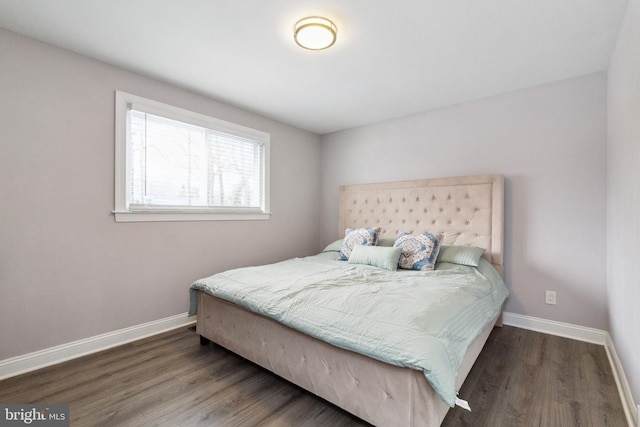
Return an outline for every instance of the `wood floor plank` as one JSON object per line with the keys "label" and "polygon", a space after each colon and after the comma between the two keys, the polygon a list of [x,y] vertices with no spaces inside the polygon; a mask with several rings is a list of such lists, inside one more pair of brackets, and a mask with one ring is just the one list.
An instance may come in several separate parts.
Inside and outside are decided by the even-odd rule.
{"label": "wood floor plank", "polygon": [[[268,427],[369,426],[365,422],[261,368],[216,345],[201,346],[197,335],[191,331],[180,329],[20,376],[0,381],[0,403],[70,403],[71,426],[264,426]],[[488,427],[539,426],[626,426],[624,415],[604,347],[506,326],[494,330],[460,392],[460,397],[470,402],[472,412],[457,407],[450,410],[442,425],[447,427],[458,426]]]}
{"label": "wood floor plank", "polygon": [[505,326],[495,329],[460,392],[461,397],[470,401],[473,412],[468,412],[458,408],[450,410],[443,424],[449,426],[626,426],[625,418],[604,347],[597,345]]}

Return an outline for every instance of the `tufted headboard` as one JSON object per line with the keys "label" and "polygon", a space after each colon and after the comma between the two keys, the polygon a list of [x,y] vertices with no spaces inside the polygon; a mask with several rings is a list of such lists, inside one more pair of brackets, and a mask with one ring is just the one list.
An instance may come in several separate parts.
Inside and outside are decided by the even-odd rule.
{"label": "tufted headboard", "polygon": [[473,176],[416,180],[382,183],[347,185],[340,187],[339,217],[339,236],[343,238],[346,228],[373,227],[381,227],[381,237],[395,239],[399,231],[415,233],[430,232],[444,232],[444,245],[470,245],[485,248],[484,256],[503,276],[504,182],[504,177],[500,175],[480,175]]}

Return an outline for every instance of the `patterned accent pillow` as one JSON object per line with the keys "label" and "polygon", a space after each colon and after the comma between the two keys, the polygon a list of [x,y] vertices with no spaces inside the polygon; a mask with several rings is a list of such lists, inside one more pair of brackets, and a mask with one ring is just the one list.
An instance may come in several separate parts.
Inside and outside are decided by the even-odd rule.
{"label": "patterned accent pillow", "polygon": [[398,247],[402,249],[399,261],[399,268],[403,269],[418,270],[422,271],[434,269],[443,236],[441,233],[434,234],[427,232],[417,235],[403,232],[399,232],[393,247]]}
{"label": "patterned accent pillow", "polygon": [[374,228],[370,227],[368,228],[346,229],[342,247],[339,256],[341,260],[348,260],[355,245],[376,246],[381,228],[379,227]]}

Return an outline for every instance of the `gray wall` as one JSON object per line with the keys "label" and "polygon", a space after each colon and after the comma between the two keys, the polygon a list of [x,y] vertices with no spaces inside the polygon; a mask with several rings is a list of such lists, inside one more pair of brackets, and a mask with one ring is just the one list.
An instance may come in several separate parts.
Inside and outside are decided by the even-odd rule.
{"label": "gray wall", "polygon": [[[312,252],[317,248],[319,236],[316,225],[319,221],[320,177],[319,163],[320,143],[318,136],[189,92],[0,29],[0,252],[0,360],[7,358],[186,312],[188,308],[188,285],[196,279],[232,267],[269,262]],[[114,208],[114,92],[118,89],[271,133],[271,220],[262,221],[225,221],[158,223],[115,223],[111,212]]]}
{"label": "gray wall", "polygon": [[640,304],[640,269],[638,264],[640,259],[640,0],[630,0],[626,15],[608,73],[608,109],[607,218],[608,292],[610,315],[610,332],[636,402],[640,399]]}
{"label": "gray wall", "polygon": [[[512,294],[506,309],[511,312],[605,329],[610,328],[636,397],[640,392],[640,376],[637,308],[639,274],[636,265],[640,235],[640,130],[639,0],[632,0],[609,74],[608,95],[609,145],[606,153],[607,76],[601,73],[318,137],[309,133],[160,82],[0,30],[0,220],[0,360],[187,311],[187,285],[195,279],[228,268],[271,261],[314,252],[337,237],[337,187],[342,184],[501,172],[507,177],[506,280]],[[272,133],[272,219],[268,221],[116,224],[113,220],[113,93],[115,88]],[[545,289],[558,291],[558,306],[543,304]],[[605,239],[608,252],[608,289],[611,313],[607,310]],[[605,234],[605,206],[608,210],[609,234]]]}
{"label": "gray wall", "polygon": [[[512,293],[505,309],[510,312],[607,330],[605,194],[606,184],[606,74],[598,73],[451,107],[325,135],[322,139],[323,201],[323,238],[325,243],[337,237],[337,198],[339,185],[382,181],[493,173],[506,175],[506,229],[505,256],[506,282]],[[545,305],[544,290],[556,290],[557,306]]]}

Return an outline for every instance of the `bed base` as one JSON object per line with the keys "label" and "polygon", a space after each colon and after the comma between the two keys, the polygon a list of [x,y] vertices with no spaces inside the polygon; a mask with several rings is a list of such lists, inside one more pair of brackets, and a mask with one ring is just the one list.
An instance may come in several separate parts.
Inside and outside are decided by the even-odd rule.
{"label": "bed base", "polygon": [[[382,426],[440,426],[449,408],[437,395],[421,372],[384,363],[350,351],[341,349],[298,332],[269,319],[199,291],[197,333],[315,394],[372,424]],[[444,233],[443,244],[479,246],[486,249],[484,256],[503,277],[504,215],[504,177],[500,175],[480,175],[474,176],[430,179],[341,186],[339,197],[338,236],[343,236],[346,228],[380,226],[382,238],[395,238],[399,230],[418,234],[427,231]],[[460,388],[495,324],[502,325],[502,318],[499,314],[472,343],[465,354],[456,379],[456,389]]]}
{"label": "bed base", "polygon": [[[199,292],[196,332],[201,336],[201,343],[213,342],[223,347],[336,405],[373,425],[420,426],[439,426],[450,407],[440,399],[430,385],[422,372],[387,364],[356,353],[333,346],[292,329],[277,322],[205,293]],[[459,389],[481,351],[498,317],[472,342],[466,353],[456,379],[456,387]]]}

